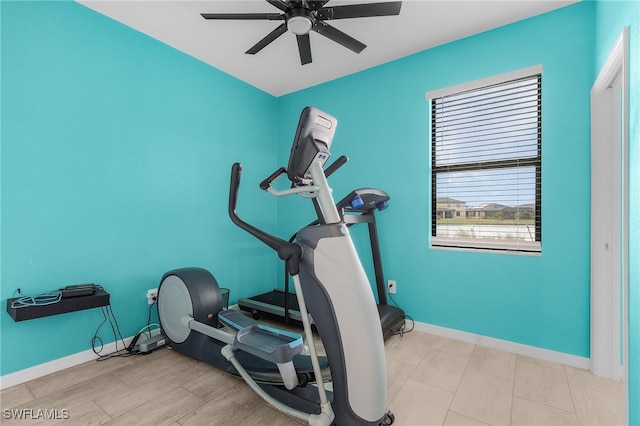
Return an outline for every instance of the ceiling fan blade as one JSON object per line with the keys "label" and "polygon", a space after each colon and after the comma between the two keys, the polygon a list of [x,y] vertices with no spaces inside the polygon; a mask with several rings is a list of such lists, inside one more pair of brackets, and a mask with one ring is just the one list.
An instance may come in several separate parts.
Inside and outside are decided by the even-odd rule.
{"label": "ceiling fan blade", "polygon": [[267,0],[268,2],[269,3],[275,7],[285,12],[289,9],[290,6],[289,5],[287,2],[279,0]]}
{"label": "ceiling fan blade", "polygon": [[317,18],[321,20],[343,19],[365,17],[385,16],[398,15],[400,12],[402,3],[400,0],[395,2],[369,3],[349,5],[338,6],[322,8],[318,11]]}
{"label": "ceiling fan blade", "polygon": [[201,16],[205,19],[234,20],[284,20],[284,14],[274,13],[201,13]]}
{"label": "ceiling fan blade", "polygon": [[286,23],[283,23],[271,32],[261,40],[248,50],[244,53],[249,54],[255,54],[262,50],[265,47],[287,31]]}
{"label": "ceiling fan blade", "polygon": [[332,26],[321,21],[317,21],[312,29],[318,33],[330,39],[355,52],[355,53],[359,53],[367,46],[341,31]]}
{"label": "ceiling fan blade", "polygon": [[300,55],[301,65],[304,65],[312,62],[309,33],[301,35],[297,35],[298,50]]}
{"label": "ceiling fan blade", "polygon": [[312,11],[316,11],[323,7],[329,0],[310,0],[306,2],[306,6]]}

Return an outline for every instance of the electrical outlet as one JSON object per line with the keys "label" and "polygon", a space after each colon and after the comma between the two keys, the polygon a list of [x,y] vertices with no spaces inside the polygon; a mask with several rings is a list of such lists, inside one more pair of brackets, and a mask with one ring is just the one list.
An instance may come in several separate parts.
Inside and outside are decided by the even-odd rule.
{"label": "electrical outlet", "polygon": [[388,280],[388,293],[391,294],[396,294],[397,286],[397,284],[395,280]]}
{"label": "electrical outlet", "polygon": [[152,289],[149,289],[146,294],[147,299],[148,301],[149,306],[150,305],[157,301],[158,289],[156,288]]}

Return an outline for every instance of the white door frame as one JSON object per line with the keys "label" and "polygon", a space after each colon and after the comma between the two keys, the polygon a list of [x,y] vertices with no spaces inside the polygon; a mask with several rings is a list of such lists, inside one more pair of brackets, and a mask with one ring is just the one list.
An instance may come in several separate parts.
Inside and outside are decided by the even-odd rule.
{"label": "white door frame", "polygon": [[628,233],[628,130],[629,126],[628,97],[628,27],[624,27],[591,89],[591,370],[593,374],[617,380],[622,379],[628,384]]}

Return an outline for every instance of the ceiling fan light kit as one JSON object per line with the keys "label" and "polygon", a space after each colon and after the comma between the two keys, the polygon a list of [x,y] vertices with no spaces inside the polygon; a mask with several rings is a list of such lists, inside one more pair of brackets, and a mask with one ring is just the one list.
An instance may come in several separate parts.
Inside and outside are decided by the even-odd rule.
{"label": "ceiling fan light kit", "polygon": [[[309,10],[303,9],[293,9],[291,16],[286,18],[287,29],[293,33],[293,34],[300,35],[308,34],[311,30],[313,26],[313,18],[312,14]],[[285,16],[289,15],[287,13]]]}
{"label": "ceiling fan light kit", "polygon": [[309,0],[296,1],[272,0],[266,1],[284,13],[202,13],[201,16],[206,19],[219,20],[278,20],[285,21],[244,53],[254,55],[260,51],[283,34],[288,31],[296,35],[301,64],[304,65],[312,62],[309,36],[309,32],[313,31],[351,50],[356,53],[360,53],[366,45],[325,22],[327,20],[399,15],[402,1],[371,3],[325,7],[328,0],[313,1]]}

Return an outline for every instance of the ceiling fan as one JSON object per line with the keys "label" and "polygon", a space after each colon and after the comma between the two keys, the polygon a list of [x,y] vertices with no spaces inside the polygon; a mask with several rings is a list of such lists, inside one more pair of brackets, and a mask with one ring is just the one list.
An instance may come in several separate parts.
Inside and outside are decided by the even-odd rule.
{"label": "ceiling fan", "polygon": [[239,20],[271,20],[284,22],[268,34],[261,40],[244,53],[249,54],[256,54],[288,30],[296,35],[301,64],[304,65],[312,62],[309,34],[310,31],[314,31],[359,54],[366,46],[366,45],[325,22],[329,20],[368,17],[399,15],[402,1],[333,6],[325,7],[329,0],[314,1],[310,0],[266,0],[284,13],[202,13],[201,16],[206,19]]}

